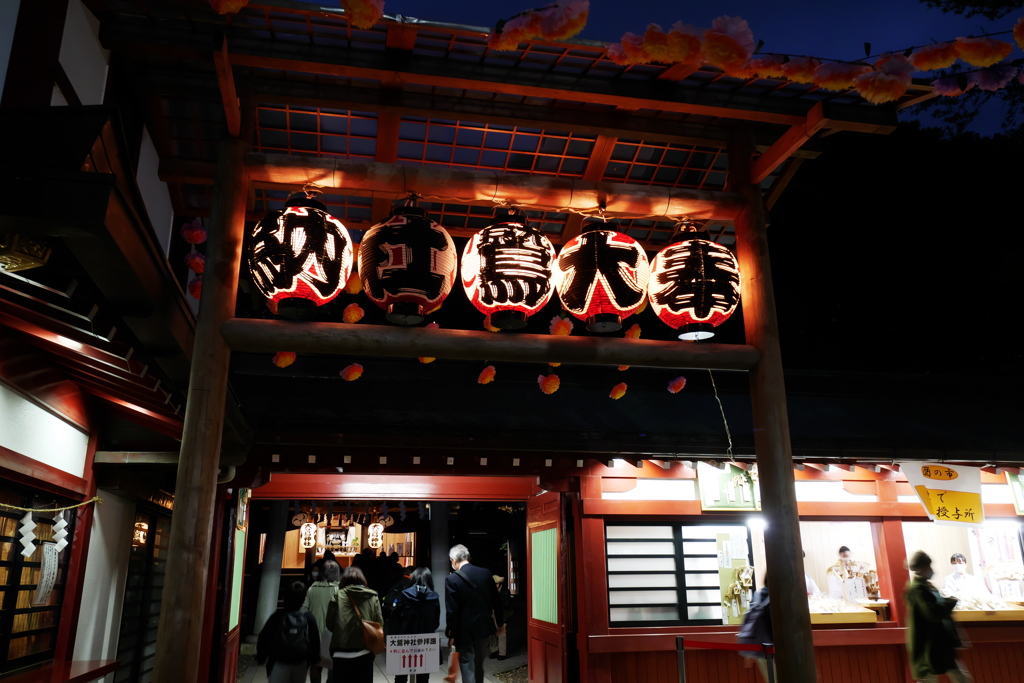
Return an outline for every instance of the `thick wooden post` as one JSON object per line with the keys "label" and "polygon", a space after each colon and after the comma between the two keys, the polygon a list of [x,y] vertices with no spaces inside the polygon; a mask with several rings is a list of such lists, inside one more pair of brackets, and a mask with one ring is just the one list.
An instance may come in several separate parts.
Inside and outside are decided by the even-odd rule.
{"label": "thick wooden post", "polygon": [[242,162],[247,145],[238,139],[228,139],[221,144],[209,226],[203,289],[194,343],[186,412],[175,490],[175,507],[171,529],[166,578],[162,599],[154,667],[154,683],[175,683],[206,680],[206,673],[198,671],[202,652],[214,645],[203,641],[203,618],[211,549],[211,537],[222,437],[230,351],[220,334],[221,324],[234,315],[244,224],[245,208],[249,182]]}
{"label": "thick wooden post", "polygon": [[750,136],[741,131],[729,149],[729,173],[731,190],[744,195],[746,207],[735,221],[738,259],[741,271],[742,303],[746,341],[760,351],[760,359],[750,373],[753,425],[765,528],[766,557],[777,664],[778,680],[788,683],[812,683],[816,681],[814,651],[805,582],[785,390],[776,310],[769,263],[765,213],[760,187],[751,183],[751,159],[754,147]]}

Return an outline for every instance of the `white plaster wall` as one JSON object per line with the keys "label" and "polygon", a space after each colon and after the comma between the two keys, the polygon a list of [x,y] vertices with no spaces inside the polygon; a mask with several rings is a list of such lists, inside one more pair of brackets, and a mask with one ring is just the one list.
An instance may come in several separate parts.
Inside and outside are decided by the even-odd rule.
{"label": "white plaster wall", "polygon": [[6,385],[0,382],[0,446],[78,477],[84,477],[89,435],[40,407]]}
{"label": "white plaster wall", "polygon": [[159,156],[147,129],[144,129],[141,143],[136,180],[148,212],[150,220],[165,256],[169,254],[170,239],[173,226],[173,211],[167,184],[158,178]]}
{"label": "white plaster wall", "polygon": [[2,94],[9,64],[10,54],[21,0],[1,0],[0,5],[0,94]]}
{"label": "white plaster wall", "polygon": [[[116,659],[125,584],[130,555],[136,508],[135,503],[120,497],[109,491],[100,490],[96,493],[104,503],[95,507],[87,556],[80,613],[74,653],[74,660],[93,660]],[[105,680],[112,681],[114,674],[110,674]]]}
{"label": "white plaster wall", "polygon": [[103,104],[109,58],[109,53],[101,47],[99,39],[99,20],[78,0],[69,1],[59,58],[59,62],[83,105]]}

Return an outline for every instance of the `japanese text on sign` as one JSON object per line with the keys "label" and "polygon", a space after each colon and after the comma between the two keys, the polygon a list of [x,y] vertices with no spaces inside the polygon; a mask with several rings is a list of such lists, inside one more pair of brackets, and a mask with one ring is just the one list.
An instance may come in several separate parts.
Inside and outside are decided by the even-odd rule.
{"label": "japanese text on sign", "polygon": [[440,670],[440,635],[436,633],[387,636],[387,653],[386,674],[404,674],[433,673]]}

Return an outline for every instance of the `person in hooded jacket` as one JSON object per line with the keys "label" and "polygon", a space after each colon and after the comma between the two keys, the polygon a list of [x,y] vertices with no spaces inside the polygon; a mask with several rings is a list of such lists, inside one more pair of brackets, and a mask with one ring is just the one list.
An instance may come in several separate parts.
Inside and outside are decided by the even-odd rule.
{"label": "person in hooded jacket", "polygon": [[[391,635],[425,634],[437,632],[440,621],[440,603],[439,596],[435,591],[430,568],[420,567],[414,570],[410,578],[410,586],[401,592],[394,600],[390,610],[391,617],[386,625],[386,634]],[[415,683],[428,683],[429,673],[415,674]],[[400,674],[395,676],[395,683],[408,683],[409,676]]]}
{"label": "person in hooded jacket", "polygon": [[[323,648],[324,643],[320,641],[321,651],[321,660],[311,666],[309,674],[310,683],[321,683],[321,673],[325,665],[333,664],[329,661],[322,661],[325,655],[330,658],[329,644],[331,636],[330,630],[327,626],[327,616],[328,606],[339,589],[341,574],[341,567],[332,559],[323,563],[320,570],[318,580],[311,585],[307,591],[303,607],[310,611],[315,618],[323,640],[327,641],[329,647]],[[330,683],[333,679],[329,668],[327,678]]]}
{"label": "person in hooded jacket", "polygon": [[360,618],[356,613],[353,603],[357,606],[362,619],[384,625],[378,594],[367,586],[366,577],[360,569],[349,566],[342,573],[339,589],[328,605],[326,622],[332,633],[330,650],[333,656],[333,683],[372,683],[375,656],[366,648]]}

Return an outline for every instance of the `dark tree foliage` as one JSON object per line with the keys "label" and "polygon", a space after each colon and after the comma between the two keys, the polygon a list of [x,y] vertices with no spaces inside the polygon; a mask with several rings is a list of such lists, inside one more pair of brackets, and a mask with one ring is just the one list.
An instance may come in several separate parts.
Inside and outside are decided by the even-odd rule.
{"label": "dark tree foliage", "polygon": [[1024,7],[1024,2],[1001,2],[993,0],[986,1],[982,0],[969,1],[963,0],[920,0],[929,7],[937,8],[944,12],[953,13],[967,17],[981,16],[990,20],[994,20],[1004,16],[1013,11]]}
{"label": "dark tree foliage", "polygon": [[1020,342],[1019,303],[1024,292],[1024,239],[1017,200],[1024,177],[1019,161],[1024,155],[1023,141],[999,135],[987,138],[970,133],[948,137],[939,129],[923,129],[911,122],[886,135],[839,134],[824,139],[822,156],[805,162],[771,214],[769,239],[786,367],[814,370],[842,370],[1006,377],[1024,375],[1024,347]]}
{"label": "dark tree foliage", "polygon": [[[983,112],[1002,110],[1001,127],[1004,135],[1019,140],[1024,139],[1024,87],[1016,77],[1006,88],[993,92],[972,88],[962,95],[954,97],[937,96],[908,109],[907,113],[911,115],[929,114],[943,123],[946,134],[950,136],[963,135],[976,123]],[[941,78],[960,75],[966,79],[963,66],[957,65],[950,69],[938,73],[936,77]]]}

